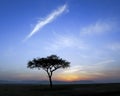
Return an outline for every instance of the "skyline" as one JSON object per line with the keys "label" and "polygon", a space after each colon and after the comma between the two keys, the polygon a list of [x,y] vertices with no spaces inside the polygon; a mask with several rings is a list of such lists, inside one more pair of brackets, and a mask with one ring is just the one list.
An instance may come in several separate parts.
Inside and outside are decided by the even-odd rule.
{"label": "skyline", "polygon": [[2,45],[0,49],[1,56],[0,57],[0,80],[47,80],[47,74],[42,70],[36,70],[38,69],[31,70],[27,68],[27,62],[32,59],[38,57],[45,57],[50,55],[55,54],[71,62],[71,67],[67,69],[60,69],[54,72],[53,76],[53,80],[69,81],[80,80],[90,80],[106,82],[120,82],[120,58],[119,60],[120,54],[120,27],[119,29],[120,23],[120,0],[99,0],[101,1],[93,0],[53,0],[49,1],[45,0],[35,0],[37,1],[32,0],[28,1],[20,0],[10,0],[12,1],[6,0],[7,1],[1,0],[0,3],[1,8],[0,9],[1,18],[0,19],[1,32],[0,39],[0,44]]}

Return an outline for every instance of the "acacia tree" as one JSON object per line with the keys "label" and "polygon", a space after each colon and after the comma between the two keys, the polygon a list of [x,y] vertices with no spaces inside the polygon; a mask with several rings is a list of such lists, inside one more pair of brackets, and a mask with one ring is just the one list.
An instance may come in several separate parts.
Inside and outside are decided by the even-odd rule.
{"label": "acacia tree", "polygon": [[67,61],[62,59],[62,58],[59,57],[55,55],[51,55],[49,56],[45,57],[47,58],[34,58],[33,60],[29,61],[27,67],[31,69],[33,68],[37,68],[39,71],[41,68],[47,72],[50,84],[51,89],[52,87],[52,76],[54,71],[60,68],[66,68],[70,66],[69,64],[71,63]]}

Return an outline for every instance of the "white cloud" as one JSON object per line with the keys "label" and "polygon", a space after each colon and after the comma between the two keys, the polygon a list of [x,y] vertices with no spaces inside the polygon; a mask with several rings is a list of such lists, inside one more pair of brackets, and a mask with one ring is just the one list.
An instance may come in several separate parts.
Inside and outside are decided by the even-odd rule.
{"label": "white cloud", "polygon": [[74,41],[72,37],[61,36],[57,36],[56,39],[53,40],[53,42],[48,44],[49,47],[46,47],[46,49],[51,50],[58,50],[62,48],[70,47],[74,45]]}
{"label": "white cloud", "polygon": [[57,34],[54,39],[54,41],[53,39],[50,43],[49,41],[47,45],[45,48],[47,50],[54,51],[66,48],[72,48],[85,49],[87,48],[85,44],[79,39],[73,36],[66,35],[68,36],[64,35],[59,35]]}
{"label": "white cloud", "polygon": [[109,59],[107,60],[105,60],[98,63],[95,64],[97,65],[102,65],[111,63],[115,62],[115,60]]}
{"label": "white cloud", "polygon": [[74,66],[72,67],[71,67],[63,71],[63,73],[71,73],[80,72],[78,71],[82,70],[82,66]]}
{"label": "white cloud", "polygon": [[80,34],[83,35],[90,35],[93,34],[91,35],[95,34],[99,34],[103,33],[110,32],[114,29],[115,25],[115,22],[113,21],[98,21],[93,24],[89,24],[91,25],[84,27],[80,30]]}
{"label": "white cloud", "polygon": [[65,73],[70,72],[74,72],[83,73],[91,75],[101,75],[99,74],[104,75],[103,72],[104,71],[106,71],[112,68],[111,65],[115,63],[116,61],[113,59],[107,59],[105,60],[96,62],[98,63],[89,64],[81,65],[83,64],[76,66],[74,66],[64,72],[67,72]]}
{"label": "white cloud", "polygon": [[41,29],[46,25],[49,23],[50,23],[54,20],[60,15],[67,9],[67,5],[66,4],[60,7],[56,10],[54,11],[50,14],[43,20],[42,21],[38,21],[38,22],[33,29],[31,33],[30,31],[30,34],[26,37],[24,41],[26,41],[28,39]]}
{"label": "white cloud", "polygon": [[[99,74],[104,75],[106,75],[104,73],[105,71],[109,71],[112,67],[112,66],[116,61],[113,59],[105,59],[107,60],[99,61],[96,63],[91,64],[83,66],[83,68],[88,74],[95,75],[101,75]],[[114,70],[114,69],[113,68],[113,70]]]}

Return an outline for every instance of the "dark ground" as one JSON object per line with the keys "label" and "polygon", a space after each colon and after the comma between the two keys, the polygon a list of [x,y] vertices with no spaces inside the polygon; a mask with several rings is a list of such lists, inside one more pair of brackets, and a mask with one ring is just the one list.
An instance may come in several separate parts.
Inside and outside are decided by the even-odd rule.
{"label": "dark ground", "polygon": [[70,85],[71,84],[67,85],[54,85],[52,89],[50,89],[48,85],[34,85],[30,84],[28,85],[22,84],[24,85],[20,84],[1,84],[0,87],[0,96],[120,96],[120,83],[115,83],[117,84],[80,84],[72,85],[74,84]]}

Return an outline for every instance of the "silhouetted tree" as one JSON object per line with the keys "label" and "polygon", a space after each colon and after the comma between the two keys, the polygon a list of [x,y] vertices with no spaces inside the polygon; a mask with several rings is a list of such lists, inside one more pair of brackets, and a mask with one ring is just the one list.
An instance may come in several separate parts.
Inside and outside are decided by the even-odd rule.
{"label": "silhouetted tree", "polygon": [[49,55],[51,56],[47,56],[46,58],[39,58],[35,59],[35,58],[31,61],[28,62],[28,66],[27,67],[32,69],[33,68],[38,68],[39,71],[41,68],[47,72],[49,79],[51,89],[52,87],[52,76],[54,71],[60,68],[66,68],[70,66],[69,64],[71,63],[67,61],[62,59],[62,58],[59,57],[55,55]]}

